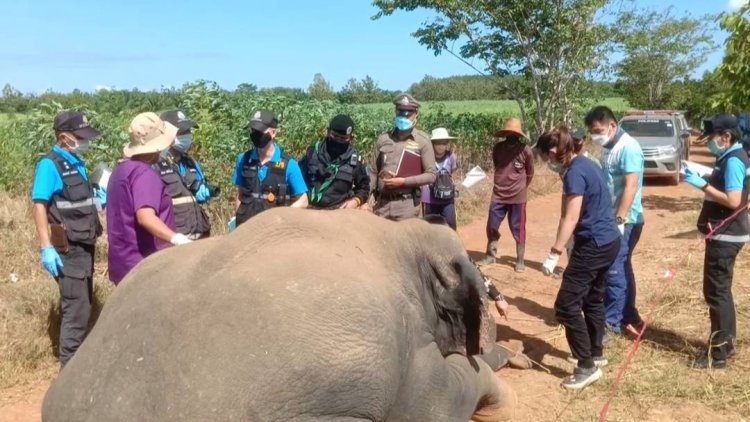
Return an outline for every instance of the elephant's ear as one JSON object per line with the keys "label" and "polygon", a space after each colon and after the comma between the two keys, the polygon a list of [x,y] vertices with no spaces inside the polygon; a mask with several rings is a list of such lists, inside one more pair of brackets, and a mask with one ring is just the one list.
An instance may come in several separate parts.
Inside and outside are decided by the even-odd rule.
{"label": "elephant's ear", "polygon": [[460,256],[451,263],[451,268],[458,277],[459,281],[457,286],[450,288],[438,271],[439,284],[434,286],[433,295],[438,321],[435,334],[435,338],[441,351],[445,355],[452,353],[460,353],[468,356],[480,353],[480,333],[482,314],[482,306],[481,295],[484,290],[483,279],[476,268],[466,256]]}

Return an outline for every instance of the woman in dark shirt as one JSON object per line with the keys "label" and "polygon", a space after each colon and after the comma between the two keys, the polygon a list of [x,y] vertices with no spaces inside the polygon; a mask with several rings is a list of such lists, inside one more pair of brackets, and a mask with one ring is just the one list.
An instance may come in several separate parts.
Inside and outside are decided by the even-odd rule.
{"label": "woman in dark shirt", "polygon": [[573,138],[567,128],[560,127],[547,136],[541,138],[536,147],[542,158],[555,171],[563,175],[563,197],[562,212],[555,242],[543,266],[544,274],[551,275],[568,240],[574,235],[574,244],[555,304],[556,317],[565,328],[566,335],[573,359],[577,364],[573,374],[562,381],[562,386],[568,389],[582,389],[602,377],[601,367],[608,363],[603,356],[602,340],[605,328],[604,301],[607,272],[617,256],[620,245],[620,235],[611,211],[611,201],[608,189],[600,170],[593,162],[580,154],[584,142]]}

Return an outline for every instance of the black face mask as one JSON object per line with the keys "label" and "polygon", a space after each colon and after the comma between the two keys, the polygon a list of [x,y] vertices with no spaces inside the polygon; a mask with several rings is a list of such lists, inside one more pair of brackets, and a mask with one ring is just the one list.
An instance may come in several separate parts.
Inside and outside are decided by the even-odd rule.
{"label": "black face mask", "polygon": [[326,150],[331,157],[336,157],[346,152],[349,147],[349,142],[335,139],[329,137],[326,140]]}
{"label": "black face mask", "polygon": [[250,133],[250,137],[253,144],[256,148],[262,149],[266,147],[272,140],[271,134],[264,132],[260,132],[253,129]]}

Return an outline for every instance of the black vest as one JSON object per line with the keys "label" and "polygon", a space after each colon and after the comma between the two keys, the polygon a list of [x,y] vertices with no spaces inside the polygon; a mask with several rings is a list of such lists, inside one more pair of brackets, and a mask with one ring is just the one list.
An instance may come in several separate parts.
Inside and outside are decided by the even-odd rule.
{"label": "black vest", "polygon": [[286,181],[286,171],[290,157],[282,152],[279,162],[268,162],[266,176],[262,182],[258,179],[258,171],[261,164],[257,158],[251,159],[251,150],[244,152],[241,169],[241,182],[238,188],[240,204],[236,213],[236,224],[240,225],[252,217],[269,208],[287,205],[290,198]]}
{"label": "black vest", "polygon": [[61,177],[63,185],[62,192],[53,196],[48,209],[48,219],[50,223],[64,225],[66,234],[70,242],[93,245],[102,233],[102,228],[98,215],[97,203],[100,201],[94,195],[91,185],[79,172],[77,168],[69,163],[60,155],[53,151],[45,156],[53,162]]}
{"label": "black vest", "polygon": [[184,234],[202,234],[210,232],[210,225],[208,217],[202,207],[198,204],[193,196],[192,191],[198,189],[196,165],[191,158],[183,156],[181,160],[187,169],[184,176],[179,175],[178,165],[173,163],[168,159],[162,158],[153,166],[159,173],[168,194],[172,198],[175,224],[175,231]]}
{"label": "black vest", "polygon": [[312,147],[308,156],[306,172],[310,186],[309,201],[312,206],[326,208],[336,206],[352,196],[355,171],[360,160],[360,156],[352,146],[344,153],[331,162],[324,148],[324,140],[320,140]]}
{"label": "black vest", "polygon": [[[701,233],[707,234],[719,227],[712,236],[712,239],[736,243],[744,243],[750,240],[750,223],[748,219],[748,214],[745,210],[747,203],[750,182],[750,178],[746,175],[744,180],[740,207],[742,211],[733,210],[713,201],[705,200],[699,217],[697,227]],[[708,180],[709,185],[725,193],[725,186],[724,177],[729,159],[735,157],[743,161],[746,172],[750,164],[747,153],[743,149],[739,148],[727,154],[717,161],[713,172]]]}

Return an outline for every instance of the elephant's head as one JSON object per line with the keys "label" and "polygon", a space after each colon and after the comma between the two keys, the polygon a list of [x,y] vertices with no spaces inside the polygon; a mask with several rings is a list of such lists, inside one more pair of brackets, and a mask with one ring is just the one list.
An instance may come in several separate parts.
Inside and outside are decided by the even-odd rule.
{"label": "elephant's head", "polygon": [[445,223],[441,218],[431,217],[423,221],[416,219],[398,223],[408,227],[410,248],[416,255],[419,272],[419,283],[417,287],[424,307],[428,325],[443,355],[454,353],[469,355],[482,353],[483,338],[481,334],[489,316],[486,309],[486,287],[482,275],[469,258],[458,236]]}

